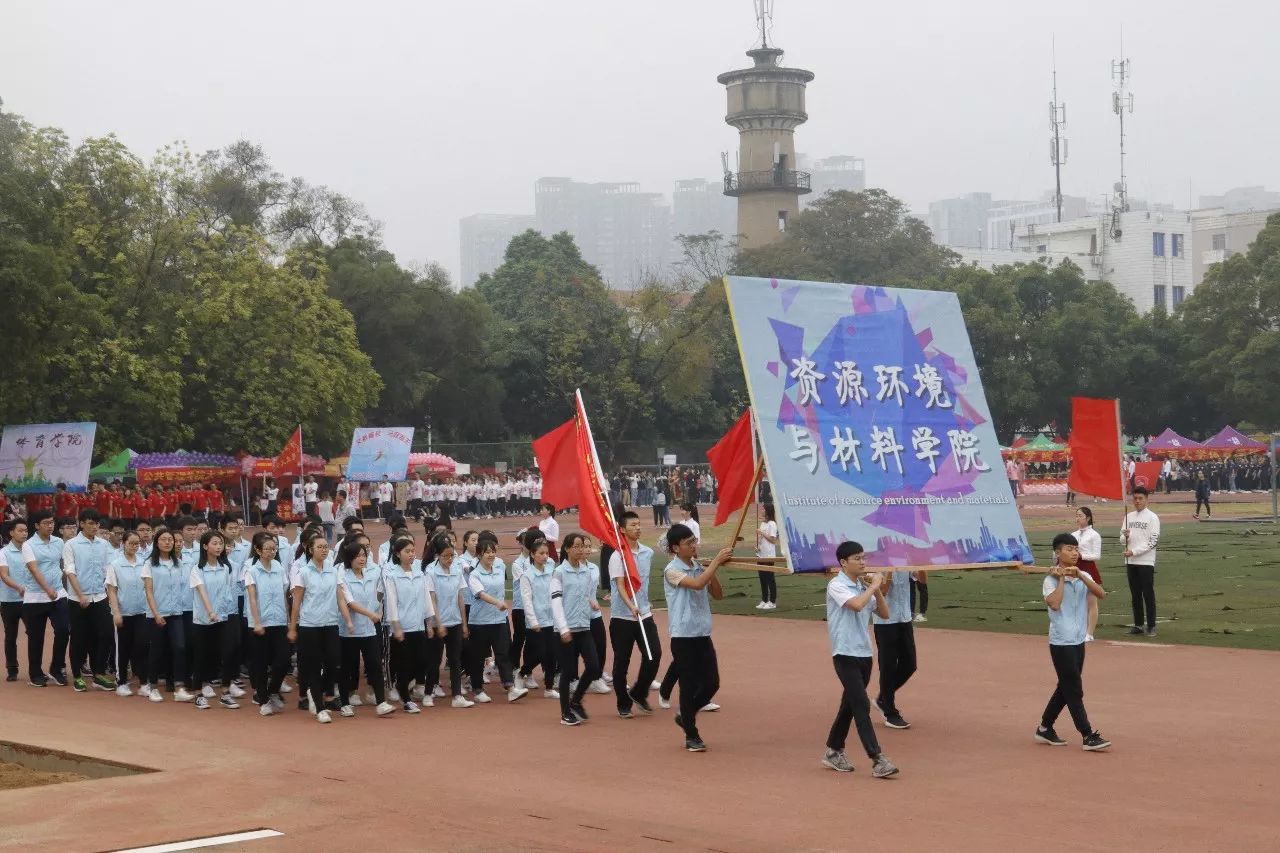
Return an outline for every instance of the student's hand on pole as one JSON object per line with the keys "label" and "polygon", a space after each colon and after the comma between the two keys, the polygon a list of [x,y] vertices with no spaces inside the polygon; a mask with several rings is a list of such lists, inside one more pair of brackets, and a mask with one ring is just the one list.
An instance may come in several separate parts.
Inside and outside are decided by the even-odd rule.
{"label": "student's hand on pole", "polygon": [[123,618],[118,614],[113,614],[113,623],[117,629],[123,626]]}

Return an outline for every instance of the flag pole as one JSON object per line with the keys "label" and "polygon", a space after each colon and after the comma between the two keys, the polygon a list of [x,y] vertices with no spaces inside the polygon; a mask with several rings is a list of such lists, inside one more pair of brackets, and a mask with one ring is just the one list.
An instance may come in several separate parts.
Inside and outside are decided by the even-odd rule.
{"label": "flag pole", "polygon": [[755,493],[763,473],[764,463],[763,454],[756,466],[751,485],[740,511],[738,521],[729,542],[731,548],[735,548],[749,510],[756,497]]}
{"label": "flag pole", "polygon": [[[1115,405],[1116,415],[1117,437],[1118,454],[1120,466],[1120,478],[1123,508],[1123,514],[1122,528],[1127,531],[1127,520],[1129,501],[1129,495],[1127,479],[1125,474],[1123,440],[1121,413],[1121,404],[1118,397]],[[1126,550],[1128,544],[1126,539]]]}

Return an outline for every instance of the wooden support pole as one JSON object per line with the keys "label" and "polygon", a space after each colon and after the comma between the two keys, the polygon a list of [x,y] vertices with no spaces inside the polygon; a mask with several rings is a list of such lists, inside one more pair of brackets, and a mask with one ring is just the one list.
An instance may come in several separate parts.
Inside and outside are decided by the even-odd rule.
{"label": "wooden support pole", "polygon": [[735,548],[744,525],[748,510],[755,499],[756,489],[762,476],[764,468],[764,458],[762,454],[755,471],[746,499],[742,505],[738,520],[733,533],[729,541],[729,547]]}

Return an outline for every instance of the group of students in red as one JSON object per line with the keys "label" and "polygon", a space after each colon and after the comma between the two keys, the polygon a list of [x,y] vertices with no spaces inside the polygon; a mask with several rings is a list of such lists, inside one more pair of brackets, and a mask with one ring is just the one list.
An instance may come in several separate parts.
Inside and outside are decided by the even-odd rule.
{"label": "group of students in red", "polygon": [[[103,518],[123,519],[131,529],[137,520],[158,518],[171,522],[183,515],[184,505],[196,517],[209,519],[214,525],[227,506],[226,496],[215,484],[189,483],[128,487],[117,481],[108,484],[98,481],[90,484],[88,490],[71,493],[63,483],[58,483],[53,494],[33,494],[25,497],[28,518],[42,510],[52,511],[56,518],[76,518],[83,509],[93,509]],[[7,508],[7,502],[0,494],[0,517]]]}

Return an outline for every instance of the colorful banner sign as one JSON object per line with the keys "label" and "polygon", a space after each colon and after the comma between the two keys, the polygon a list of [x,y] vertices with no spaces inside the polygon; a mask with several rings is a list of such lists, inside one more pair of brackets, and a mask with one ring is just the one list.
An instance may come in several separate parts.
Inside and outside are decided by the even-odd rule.
{"label": "colorful banner sign", "polygon": [[230,466],[169,466],[138,469],[134,472],[138,484],[146,486],[163,485],[167,486],[180,484],[199,483],[232,483],[239,479],[240,473],[238,468]]}
{"label": "colorful banner sign", "polygon": [[96,432],[96,422],[6,426],[0,444],[0,480],[10,496],[55,493],[57,484],[64,483],[70,492],[82,492],[87,488]]}
{"label": "colorful banner sign", "polygon": [[405,479],[408,466],[414,431],[412,427],[392,428],[357,428],[354,432],[346,473],[349,480],[360,482],[380,482],[385,474],[392,483]]}
{"label": "colorful banner sign", "polygon": [[835,549],[845,539],[862,543],[871,566],[918,566],[1032,561],[1032,553],[1002,466],[1000,450],[959,305],[955,294],[855,285],[729,277],[726,289],[777,510],[785,530],[786,555],[793,571],[817,571],[836,566]]}

